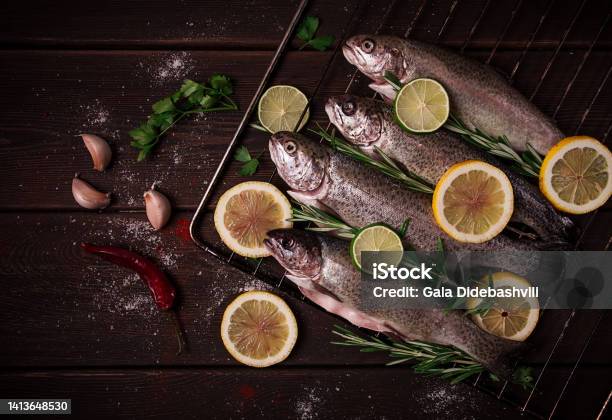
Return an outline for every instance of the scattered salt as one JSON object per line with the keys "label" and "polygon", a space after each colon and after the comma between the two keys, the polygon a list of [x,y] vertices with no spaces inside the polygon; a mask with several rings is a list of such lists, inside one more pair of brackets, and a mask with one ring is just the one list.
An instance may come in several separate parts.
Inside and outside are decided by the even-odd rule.
{"label": "scattered salt", "polygon": [[165,55],[155,57],[152,62],[148,63],[140,62],[139,66],[146,74],[150,78],[154,85],[160,85],[168,81],[181,81],[189,76],[195,67],[195,63],[188,52],[177,52],[169,55]]}
{"label": "scattered salt", "polygon": [[318,405],[322,402],[322,398],[318,394],[316,389],[311,387],[305,387],[305,394],[299,397],[296,403],[295,410],[298,418],[302,420],[310,420],[318,417],[319,412]]}
{"label": "scattered salt", "polygon": [[102,106],[100,100],[96,99],[92,103],[85,105],[80,106],[81,109],[85,114],[86,121],[82,123],[82,127],[89,128],[103,128],[110,120],[110,112]]}

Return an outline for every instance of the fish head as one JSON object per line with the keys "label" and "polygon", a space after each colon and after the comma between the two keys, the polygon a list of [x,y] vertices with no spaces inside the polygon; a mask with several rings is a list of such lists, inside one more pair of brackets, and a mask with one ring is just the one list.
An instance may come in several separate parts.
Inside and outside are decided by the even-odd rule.
{"label": "fish head", "polygon": [[264,245],[276,260],[292,275],[299,278],[312,280],[317,278],[321,272],[323,263],[320,243],[316,236],[308,232],[297,229],[275,229],[267,233],[267,237],[264,241]]}
{"label": "fish head", "polygon": [[407,61],[402,52],[401,40],[397,38],[393,37],[373,35],[356,35],[348,39],[343,46],[343,53],[346,59],[374,82],[382,84],[386,83],[384,77],[386,72],[391,72],[402,81],[405,77],[407,72]]}
{"label": "fish head", "polygon": [[326,174],[327,165],[329,160],[329,153],[326,147],[303,136],[296,133],[285,131],[281,131],[272,135],[269,141],[269,149],[271,158],[275,164],[279,174],[288,185],[293,189],[302,192],[314,193],[323,186]]}
{"label": "fish head", "polygon": [[349,142],[359,147],[365,147],[370,146],[379,141],[383,133],[384,113],[380,102],[373,99],[359,97],[354,95],[346,94],[346,95],[330,97],[325,105],[325,109],[329,119]]}

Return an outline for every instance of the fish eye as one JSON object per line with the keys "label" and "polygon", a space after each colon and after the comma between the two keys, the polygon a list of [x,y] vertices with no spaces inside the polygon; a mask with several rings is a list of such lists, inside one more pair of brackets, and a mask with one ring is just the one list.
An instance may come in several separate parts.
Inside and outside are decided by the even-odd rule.
{"label": "fish eye", "polygon": [[280,241],[281,246],[285,249],[287,249],[289,250],[293,248],[294,244],[294,240],[290,238],[284,238],[280,240]]}
{"label": "fish eye", "polygon": [[363,50],[367,53],[371,52],[374,48],[375,44],[373,43],[375,42],[370,39],[366,39],[362,42],[361,46]]}
{"label": "fish eye", "polygon": [[296,144],[292,141],[286,141],[284,145],[285,151],[290,154],[294,154],[297,149],[297,148]]}
{"label": "fish eye", "polygon": [[351,100],[349,100],[342,103],[342,111],[345,115],[350,116],[354,114],[356,110],[356,108],[355,103]]}

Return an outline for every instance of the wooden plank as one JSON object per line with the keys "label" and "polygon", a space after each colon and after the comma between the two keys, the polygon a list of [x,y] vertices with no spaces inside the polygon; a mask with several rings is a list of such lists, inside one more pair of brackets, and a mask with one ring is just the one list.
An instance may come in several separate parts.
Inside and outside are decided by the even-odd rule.
{"label": "wooden plank", "polygon": [[[0,221],[0,283],[5,291],[2,301],[5,309],[0,331],[5,343],[0,350],[1,366],[136,365],[237,365],[224,349],[219,336],[220,321],[225,307],[240,292],[253,289],[270,289],[266,284],[224,264],[194,246],[188,236],[187,228],[189,213],[175,213],[170,225],[160,232],[152,231],[143,213],[118,214],[37,213],[33,214],[4,214]],[[82,241],[128,247],[151,257],[167,272],[179,291],[179,315],[189,341],[190,353],[176,357],[177,346],[171,318],[156,309],[144,284],[135,274],[83,253],[77,245]],[[340,348],[329,343],[335,336],[330,332],[335,324],[346,324],[297,299],[287,298],[299,322],[300,338],[293,353],[286,363],[290,365],[314,365],[362,363],[380,365],[387,360],[383,354],[365,358],[357,350]]]}
{"label": "wooden plank", "polygon": [[[234,365],[218,338],[220,320],[226,304],[242,290],[267,288],[265,284],[222,263],[194,246],[188,237],[187,227],[190,213],[176,212],[168,227],[156,233],[151,229],[143,213],[100,214],[82,213],[5,213],[0,220],[0,276],[3,289],[4,321],[0,326],[0,334],[7,342],[0,350],[2,366],[131,365]],[[77,245],[82,241],[128,247],[151,257],[169,274],[179,290],[179,313],[186,330],[191,349],[190,353],[175,357],[176,343],[171,320],[157,311],[150,299],[148,290],[134,274],[81,252]],[[333,324],[347,324],[291,297],[289,302],[299,320],[300,340],[287,365],[382,364],[389,360],[384,353],[364,354],[355,349],[331,346]],[[527,363],[543,365],[562,329],[569,311],[549,311],[543,316],[540,326],[529,340],[534,350],[525,358]],[[582,343],[592,328],[593,317],[585,313],[576,315],[552,361],[555,365],[571,364],[577,355],[576,343]],[[604,365],[609,362],[606,352],[593,354],[584,362]],[[272,259],[266,259],[262,272],[283,273]],[[215,232],[208,230],[205,237],[218,242]]]}
{"label": "wooden plank", "polygon": [[[0,44],[13,47],[91,48],[144,49],[252,49],[275,50],[300,2],[273,2],[257,0],[247,3],[239,1],[209,1],[205,2],[163,1],[147,1],[137,0],[132,2],[111,1],[96,5],[75,1],[64,1],[61,6],[42,3],[37,7],[15,4],[5,6],[0,22],[6,29],[0,38]],[[339,8],[332,2],[319,2],[310,7],[308,13],[330,18],[322,18],[321,33],[338,36],[357,1],[348,1],[345,6]]]}
{"label": "wooden plank", "polygon": [[[2,209],[78,209],[70,194],[70,183],[75,172],[81,172],[84,178],[101,189],[116,194],[111,210],[142,208],[141,193],[155,181],[172,197],[175,205],[185,209],[193,209],[199,201],[207,182],[214,171],[241,116],[240,112],[218,113],[182,123],[161,143],[152,159],[141,163],[135,163],[135,151],[130,147],[127,132],[146,117],[151,103],[179,86],[183,77],[202,79],[215,72],[227,73],[236,79],[236,98],[243,110],[249,101],[270,58],[270,52],[225,52],[222,59],[219,52],[114,52],[100,51],[28,52],[4,51],[5,58],[0,65],[0,87],[4,93],[0,100],[0,160],[5,172],[0,181],[3,187]],[[573,132],[612,59],[612,55],[594,53],[591,57],[592,65],[586,66],[565,101],[558,118],[559,126],[569,133]],[[293,83],[309,95],[313,92],[330,53],[302,52],[288,54],[273,83]],[[536,98],[536,103],[548,112],[552,112],[561,98],[564,85],[579,62],[577,55],[561,54]],[[313,104],[312,121],[327,122],[322,103],[328,96],[344,92],[353,70],[342,57],[338,57]],[[105,174],[92,172],[90,159],[77,134],[84,131],[93,132],[110,139],[115,153],[114,163]],[[612,99],[612,81],[608,81],[597,98],[581,132],[601,138],[609,125],[608,109]],[[519,72],[517,88],[528,94],[533,90],[549,53],[536,52],[528,54]],[[255,154],[264,152],[261,169],[255,178],[267,179],[273,168],[265,153],[267,136],[251,131],[243,140]],[[499,68],[510,70],[519,53],[500,53],[493,60]],[[228,186],[242,180],[235,165],[229,168],[226,179]],[[371,94],[364,79],[359,79],[351,91],[363,94]],[[487,53],[474,53],[476,59],[485,59]],[[181,63],[177,71],[171,71],[175,60]]]}
{"label": "wooden plank", "polygon": [[377,368],[363,369],[342,368],[308,369],[242,369],[191,369],[141,370],[99,370],[41,371],[0,373],[0,392],[7,398],[72,398],[72,416],[92,418],[235,418],[295,418],[304,419],[327,418],[380,418],[443,419],[474,418],[509,419],[518,417],[518,412],[507,404],[481,392],[468,385],[452,385],[436,379],[417,376],[406,369]]}
{"label": "wooden plank", "polygon": [[[4,6],[0,21],[4,30],[0,36],[0,44],[9,47],[82,48],[242,49],[274,49],[280,41],[297,3],[275,2],[256,0],[245,5],[238,1],[185,2],[181,1],[110,1],[95,5],[72,0],[53,6],[44,2],[37,3],[35,7],[25,2],[14,2]],[[333,0],[314,0],[307,13],[320,17],[322,34],[339,35],[343,24],[355,9],[367,4],[358,17],[359,25],[351,33],[366,32],[381,23],[389,2],[381,0],[367,2],[351,1],[340,7]],[[496,43],[516,4],[514,0],[490,5],[473,35],[469,48],[491,48]],[[502,49],[523,50],[547,5],[547,0],[524,2],[501,45]],[[568,35],[566,48],[585,48],[590,45],[610,6],[605,0],[592,0],[582,12],[574,30]],[[485,5],[487,0],[473,0],[459,4],[440,41],[447,45],[461,46]],[[552,10],[534,42],[533,48],[554,48],[580,5],[580,0],[574,0]],[[418,22],[414,33],[419,39],[435,40],[448,14],[452,0],[429,1]],[[397,2],[382,32],[403,35],[421,2]],[[604,33],[597,47],[606,48],[612,47],[612,37],[609,31]]]}

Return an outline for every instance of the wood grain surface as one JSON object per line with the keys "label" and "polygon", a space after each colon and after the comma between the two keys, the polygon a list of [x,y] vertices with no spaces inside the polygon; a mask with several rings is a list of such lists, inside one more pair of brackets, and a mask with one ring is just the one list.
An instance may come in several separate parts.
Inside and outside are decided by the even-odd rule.
{"label": "wood grain surface", "polygon": [[[295,1],[55,1],[29,1],[3,3],[0,16],[0,276],[2,295],[0,397],[73,398],[73,414],[80,418],[139,417],[162,418],[406,418],[515,418],[524,409],[524,417],[596,418],[612,388],[610,311],[548,311],[543,314],[525,363],[533,367],[538,382],[532,391],[480,377],[457,385],[413,373],[409,367],[384,367],[387,356],[331,345],[333,325],[346,323],[306,303],[294,291],[280,292],[297,316],[301,335],[292,355],[280,366],[260,371],[239,366],[224,349],[219,338],[220,319],[227,303],[242,290],[271,289],[268,284],[220,261],[196,247],[188,236],[187,226],[299,2]],[[612,124],[612,8],[607,0],[546,1],[482,0],[347,1],[313,0],[307,12],[321,18],[320,33],[336,36],[375,31],[403,36],[410,27],[413,38],[447,46],[491,65],[503,75],[513,74],[512,84],[555,120],[566,134],[585,133],[609,143]],[[180,123],[158,146],[150,159],[137,163],[127,132],[148,116],[152,102],[177,89],[185,77],[200,81],[217,72],[229,74],[235,82],[235,98],[241,111],[203,115]],[[80,253],[80,241],[125,246],[150,256],[168,273],[179,289],[179,316],[188,338],[189,352],[178,356],[171,319],[157,311],[140,279],[129,272]],[[344,93],[355,72],[339,53],[302,50],[294,39],[271,83],[293,84],[313,98],[311,122],[327,123],[321,104],[330,95]],[[609,203],[594,214],[574,218],[582,231],[577,246],[587,250],[608,249],[612,232],[612,208]],[[159,232],[152,231],[144,213],[142,194],[154,181],[171,200],[175,211],[169,225]],[[76,172],[97,187],[113,194],[112,206],[102,212],[85,211],[74,202],[69,186]],[[105,173],[95,173],[78,133],[95,133],[109,140],[115,156]],[[241,140],[255,154],[267,150],[267,136],[250,129]],[[244,180],[231,162],[214,196]],[[209,213],[200,233],[215,247],[226,252],[210,225]],[[254,180],[268,180],[274,167],[265,153]],[[349,91],[370,95],[366,79],[357,75]],[[277,276],[279,267],[266,260],[259,274]],[[236,259],[245,269],[255,268],[251,261]]]}

